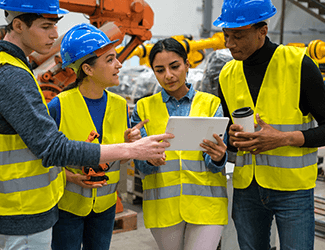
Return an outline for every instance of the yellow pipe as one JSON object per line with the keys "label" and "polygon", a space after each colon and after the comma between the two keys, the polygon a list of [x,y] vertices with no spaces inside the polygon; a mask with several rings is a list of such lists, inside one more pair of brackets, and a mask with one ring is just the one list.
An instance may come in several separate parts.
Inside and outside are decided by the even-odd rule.
{"label": "yellow pipe", "polygon": [[219,33],[215,33],[211,38],[203,39],[197,40],[199,41],[184,39],[186,40],[180,41],[179,41],[185,48],[186,50],[186,42],[188,42],[190,50],[190,51],[187,52],[194,51],[206,49],[210,48],[215,50],[220,49],[224,49],[225,47],[225,45],[224,36],[222,32],[217,32]]}
{"label": "yellow pipe", "polygon": [[[190,40],[183,35],[177,35],[172,37],[180,42],[188,53],[188,57],[192,68],[194,68],[199,65],[204,55],[198,51],[210,48],[214,50],[221,49],[225,48],[224,42],[225,44],[223,33],[219,32],[214,34],[211,38],[196,40]],[[325,64],[325,42],[318,40],[313,40],[308,44],[307,49],[310,56],[314,59],[320,64]],[[152,48],[154,44],[144,44],[139,46],[129,55],[128,60],[134,56],[138,56],[140,60],[140,65],[146,65],[150,68],[149,61],[149,55]],[[305,43],[289,43],[286,45],[301,47],[306,47]],[[121,46],[115,50],[119,53],[125,47]]]}
{"label": "yellow pipe", "polygon": [[[182,35],[176,36],[171,36],[180,42],[188,53],[188,57],[191,65],[191,68],[195,68],[203,59],[203,55],[198,51],[210,48],[214,50],[226,48],[225,47],[224,37],[222,31],[214,34],[211,38],[201,39],[197,41],[193,40],[189,40],[189,39]],[[140,59],[140,65],[146,65],[150,68],[149,61],[149,55],[152,48],[155,44],[144,44],[139,46],[128,56],[127,60],[137,55]],[[121,47],[116,48],[117,53],[123,50],[124,46],[119,46]]]}

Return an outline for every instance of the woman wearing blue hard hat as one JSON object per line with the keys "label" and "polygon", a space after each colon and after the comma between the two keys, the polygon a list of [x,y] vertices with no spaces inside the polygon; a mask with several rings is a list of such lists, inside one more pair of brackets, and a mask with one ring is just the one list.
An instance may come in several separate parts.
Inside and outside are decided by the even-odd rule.
{"label": "woman wearing blue hard hat", "polygon": [[[270,249],[270,237],[272,221],[275,216],[281,249],[312,250],[314,243],[314,228],[313,191],[317,175],[317,147],[324,146],[325,142],[325,89],[320,71],[315,63],[306,53],[306,49],[281,45],[271,42],[267,35],[268,29],[268,21],[277,11],[270,0],[224,0],[220,17],[215,20],[214,25],[223,28],[226,46],[230,51],[234,59],[226,64],[221,71],[219,79],[219,92],[225,116],[230,117],[228,149],[237,153],[236,161],[233,175],[233,185],[234,189],[232,215],[237,232],[240,249]],[[250,107],[254,112],[255,133],[243,132],[243,127],[237,124],[233,124],[233,113],[237,108]],[[315,129],[315,119],[319,125]]]}
{"label": "woman wearing blue hard hat", "polygon": [[[70,67],[77,73],[77,80],[69,86],[49,103],[50,114],[55,120],[59,129],[71,140],[86,140],[92,131],[96,131],[97,137],[94,137],[93,143],[114,144],[141,138],[139,129],[128,130],[128,107],[125,99],[106,90],[106,88],[119,85],[118,73],[122,66],[116,57],[115,46],[116,41],[112,41],[99,29],[90,24],[78,24],[69,30],[62,39],[61,46],[62,68]],[[117,197],[116,188],[119,180],[120,170],[120,161],[108,163],[109,167],[105,172],[101,171],[103,175],[95,177],[94,181],[90,181],[82,167],[66,166],[67,183],[64,194],[59,203],[59,219],[53,228],[52,250],[73,249],[79,250],[82,244],[84,249],[93,249],[100,250],[109,249],[114,223]],[[129,136],[125,135],[126,130]]]}

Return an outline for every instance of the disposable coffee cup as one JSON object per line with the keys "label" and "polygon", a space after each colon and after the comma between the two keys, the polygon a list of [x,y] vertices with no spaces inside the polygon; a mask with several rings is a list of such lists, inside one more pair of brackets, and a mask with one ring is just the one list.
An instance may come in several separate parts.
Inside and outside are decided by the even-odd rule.
{"label": "disposable coffee cup", "polygon": [[232,115],[234,123],[235,124],[237,124],[243,126],[243,131],[246,132],[253,132],[255,131],[254,126],[254,114],[253,110],[249,107],[242,107],[244,108],[237,109],[234,111],[233,111]]}

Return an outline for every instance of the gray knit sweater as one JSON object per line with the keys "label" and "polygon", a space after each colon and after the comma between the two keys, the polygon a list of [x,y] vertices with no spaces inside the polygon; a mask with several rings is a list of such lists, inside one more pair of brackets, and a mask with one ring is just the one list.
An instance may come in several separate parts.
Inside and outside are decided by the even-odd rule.
{"label": "gray knit sweater", "polygon": [[[32,76],[26,71],[8,64],[0,65],[0,134],[19,134],[22,139],[28,147],[37,157],[41,159],[44,167],[52,166],[81,165],[98,165],[100,156],[100,148],[98,144],[94,144],[69,140],[58,130],[55,122],[47,112]],[[32,215],[4,216],[0,215],[0,234],[15,235],[20,235],[31,234],[43,231],[53,226],[57,220],[58,216],[58,212],[57,205],[50,210],[44,213]],[[31,67],[22,50],[14,44],[4,41],[0,41],[0,51],[4,51],[20,59],[30,68]],[[2,164],[3,160],[0,155],[0,171],[7,166]]]}

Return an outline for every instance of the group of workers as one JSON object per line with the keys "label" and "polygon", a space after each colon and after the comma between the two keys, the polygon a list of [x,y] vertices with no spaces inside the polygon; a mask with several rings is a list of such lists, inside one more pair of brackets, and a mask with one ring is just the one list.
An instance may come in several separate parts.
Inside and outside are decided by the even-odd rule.
{"label": "group of workers", "polygon": [[[143,213],[145,226],[149,228],[160,250],[217,250],[224,226],[228,223],[227,179],[223,172],[228,159],[227,150],[237,153],[233,176],[233,197],[232,218],[235,224],[240,249],[269,250],[271,225],[275,216],[281,249],[312,250],[314,245],[314,199],[313,192],[317,175],[317,148],[325,145],[325,88],[320,70],[304,49],[274,44],[267,36],[269,18],[276,14],[276,9],[270,0],[224,0],[220,16],[212,24],[223,28],[226,46],[234,58],[224,66],[220,74],[218,96],[194,90],[192,84],[186,81],[189,63],[184,47],[173,38],[159,40],[152,48],[149,57],[151,67],[162,89],[159,93],[138,100],[130,120],[126,100],[106,89],[119,84],[118,72],[122,66],[116,57],[115,44],[99,29],[89,24],[79,24],[70,29],[63,37],[60,51],[63,68],[70,67],[75,71],[78,79],[47,104],[27,59],[33,50],[43,55],[48,53],[58,36],[56,24],[67,11],[60,8],[58,0],[31,1],[29,5],[21,0],[3,0],[0,4],[8,23],[5,36],[0,45],[0,250],[81,250],[109,250],[114,224],[120,163],[132,158],[142,177],[143,191]],[[230,117],[230,123],[223,140],[215,133],[216,143],[203,139],[201,145],[204,151],[165,151],[174,135],[165,132],[169,116],[211,117]],[[241,107],[250,107],[254,112],[255,132],[244,132],[242,126],[233,123],[232,112]],[[105,163],[110,168],[105,174],[108,180],[102,183],[91,183],[82,170],[83,166],[97,166]],[[92,130],[98,134],[91,143],[86,141]]]}

